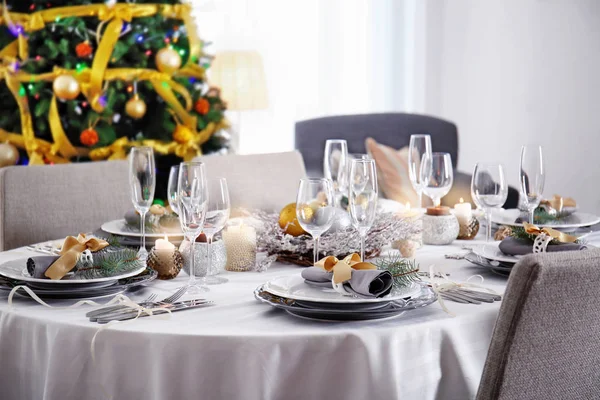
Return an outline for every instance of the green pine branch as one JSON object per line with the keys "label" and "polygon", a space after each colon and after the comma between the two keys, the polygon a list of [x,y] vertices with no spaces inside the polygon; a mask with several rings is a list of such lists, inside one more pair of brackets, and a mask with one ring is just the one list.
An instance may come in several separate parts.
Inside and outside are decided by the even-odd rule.
{"label": "green pine branch", "polygon": [[408,286],[414,282],[420,280],[418,273],[419,271],[419,264],[414,260],[409,260],[402,257],[398,252],[384,257],[379,258],[375,263],[378,270],[382,270],[389,271],[392,275],[394,282],[394,286],[398,288]]}

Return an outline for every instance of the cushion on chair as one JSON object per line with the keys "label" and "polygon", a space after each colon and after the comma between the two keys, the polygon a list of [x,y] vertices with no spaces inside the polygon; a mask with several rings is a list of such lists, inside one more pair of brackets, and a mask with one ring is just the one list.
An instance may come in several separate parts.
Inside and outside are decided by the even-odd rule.
{"label": "cushion on chair", "polygon": [[598,398],[600,394],[600,309],[598,300],[600,293],[600,248],[575,252],[551,253],[527,256],[520,260],[512,270],[494,331],[477,397],[480,400],[498,399],[503,400],[589,399]]}
{"label": "cushion on chair", "polygon": [[33,243],[94,231],[107,221],[122,218],[125,212],[132,207],[129,188],[128,165],[126,161],[111,161],[107,162],[80,163],[40,166],[20,166],[0,168],[0,250],[6,250]]}
{"label": "cushion on chair", "polygon": [[413,187],[410,181],[408,163],[408,148],[406,146],[399,150],[378,143],[372,138],[365,139],[365,146],[369,155],[374,159],[377,167],[379,191],[387,198],[404,204],[409,203],[415,208],[418,203],[418,196]]}
{"label": "cushion on chair", "polygon": [[306,175],[302,157],[298,151],[269,154],[242,155],[204,156],[194,159],[206,163],[208,177],[223,177],[227,179],[232,208],[260,209],[279,212],[285,205],[296,201],[296,195],[300,179]]}

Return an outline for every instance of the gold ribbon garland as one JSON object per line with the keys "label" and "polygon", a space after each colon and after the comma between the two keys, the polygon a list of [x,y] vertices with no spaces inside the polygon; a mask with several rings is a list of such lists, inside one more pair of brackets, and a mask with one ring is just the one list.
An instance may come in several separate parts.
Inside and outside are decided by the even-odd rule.
{"label": "gold ribbon garland", "polygon": [[540,204],[549,206],[558,212],[562,212],[564,207],[576,207],[576,201],[572,198],[564,198],[556,194],[555,194],[552,199],[542,200]]}
{"label": "gold ribbon garland", "polygon": [[61,256],[45,271],[45,276],[53,280],[58,280],[65,276],[70,271],[74,268],[82,252],[88,249],[93,252],[101,250],[110,244],[104,240],[96,238],[87,238],[85,234],[79,234],[77,238],[70,236],[67,237],[64,242],[60,254]]}
{"label": "gold ribbon garland", "polygon": [[546,227],[541,229],[533,224],[527,223],[523,223],[526,233],[533,235],[538,236],[542,234],[545,234],[562,243],[574,243],[577,241],[577,237],[559,231],[552,228]]}
{"label": "gold ribbon garland", "polygon": [[371,263],[363,262],[358,254],[354,253],[347,256],[341,261],[333,256],[326,257],[318,261],[315,266],[320,268],[328,272],[333,272],[333,281],[336,285],[350,280],[352,275],[352,270],[370,270],[377,269],[377,267]]}
{"label": "gold ribbon garland", "polygon": [[[54,22],[63,17],[97,17],[101,22],[98,31],[107,24],[97,49],[91,68],[83,71],[67,70],[57,67],[50,73],[33,75],[18,71],[11,70],[10,65],[17,61],[17,57],[26,60],[28,56],[26,36],[20,34],[17,39],[0,51],[1,68],[0,79],[4,79],[19,107],[23,140],[17,140],[18,134],[0,131],[0,137],[8,138],[17,146],[26,150],[30,159],[30,164],[43,164],[47,161],[60,163],[67,162],[73,157],[89,155],[92,160],[125,158],[129,148],[138,144],[151,145],[159,154],[175,154],[187,160],[201,154],[200,146],[204,143],[218,130],[227,126],[225,120],[210,123],[201,132],[197,132],[197,117],[191,114],[192,100],[186,88],[173,80],[171,75],[148,69],[106,69],[125,22],[131,22],[133,18],[150,16],[159,13],[166,18],[182,19],[188,33],[189,49],[189,62],[174,75],[205,79],[205,71],[197,62],[202,50],[202,43],[196,33],[189,4],[168,5],[156,4],[117,4],[110,6],[103,4],[61,7],[43,10],[30,14],[8,12],[4,5],[0,18],[0,23],[6,23],[28,32],[43,29],[48,22]],[[126,138],[120,138],[108,146],[91,150],[72,146],[62,127],[55,96],[51,100],[48,119],[54,144],[35,138],[32,120],[26,97],[20,95],[22,82],[52,81],[61,74],[69,74],[77,79],[84,95],[94,110],[101,113],[103,107],[101,100],[104,82],[115,80],[133,81],[148,80],[177,117],[194,134],[187,143],[165,142],[156,140],[130,141]],[[176,94],[182,97],[184,104],[180,102]]]}

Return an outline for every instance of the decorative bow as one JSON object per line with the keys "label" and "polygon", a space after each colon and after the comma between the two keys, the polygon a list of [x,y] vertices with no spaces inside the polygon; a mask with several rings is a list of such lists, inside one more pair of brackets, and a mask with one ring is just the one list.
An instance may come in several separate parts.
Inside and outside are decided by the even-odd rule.
{"label": "decorative bow", "polygon": [[554,229],[547,227],[541,229],[533,224],[523,223],[526,233],[538,236],[542,234],[545,234],[562,243],[574,243],[577,241],[577,237],[570,235],[564,233]]}
{"label": "decorative bow", "polygon": [[576,202],[573,198],[567,197],[569,198],[564,198],[560,196],[555,194],[552,199],[542,201],[541,204],[545,204],[548,205],[558,212],[562,211],[564,207],[576,207]]}
{"label": "decorative bow", "polygon": [[74,268],[82,252],[88,249],[93,252],[98,251],[108,246],[110,244],[102,239],[92,238],[87,238],[85,234],[80,234],[77,238],[70,236],[67,237],[64,242],[60,254],[62,255],[45,271],[45,276],[53,280],[59,280]]}
{"label": "decorative bow", "polygon": [[352,275],[352,270],[370,270],[377,269],[375,265],[362,261],[360,256],[355,253],[347,256],[341,261],[334,256],[328,256],[318,261],[315,266],[323,269],[328,272],[333,272],[333,281],[336,285],[350,280]]}

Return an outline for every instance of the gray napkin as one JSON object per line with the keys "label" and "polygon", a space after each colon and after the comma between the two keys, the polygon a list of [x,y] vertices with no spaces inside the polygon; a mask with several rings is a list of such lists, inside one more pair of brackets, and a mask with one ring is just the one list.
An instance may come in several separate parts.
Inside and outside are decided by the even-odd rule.
{"label": "gray napkin", "polygon": [[[533,243],[530,241],[522,239],[518,239],[511,237],[509,237],[502,240],[499,245],[499,249],[505,254],[510,255],[524,255],[533,253]],[[547,252],[568,251],[575,251],[584,250],[588,248],[586,245],[573,243],[564,243],[566,244],[553,245],[551,244],[547,246]]]}
{"label": "gray napkin", "polygon": [[45,256],[37,256],[31,257],[27,259],[27,270],[30,275],[35,278],[44,279],[48,279],[44,274],[49,267],[59,258],[59,256],[47,255]]}
{"label": "gray napkin", "polygon": [[[352,270],[352,276],[350,280],[344,283],[344,288],[359,296],[376,298],[385,296],[392,291],[393,277],[389,271],[371,270]],[[307,284],[321,287],[332,288],[332,281],[333,273],[324,271],[323,269],[316,267],[308,267],[302,271],[301,275]]]}

